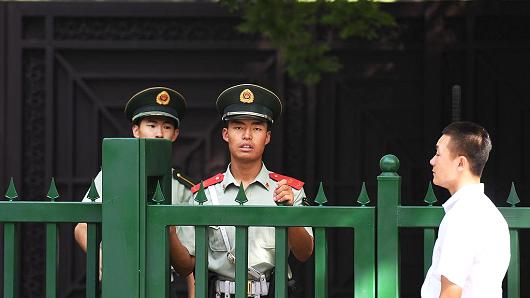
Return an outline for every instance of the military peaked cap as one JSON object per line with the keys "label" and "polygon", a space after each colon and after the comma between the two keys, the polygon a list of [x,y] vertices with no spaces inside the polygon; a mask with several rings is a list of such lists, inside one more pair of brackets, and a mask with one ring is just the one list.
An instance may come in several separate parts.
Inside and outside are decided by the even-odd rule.
{"label": "military peaked cap", "polygon": [[132,123],[146,116],[163,116],[171,118],[176,121],[176,126],[180,127],[180,122],[184,115],[186,110],[186,102],[184,97],[176,91],[172,89],[164,87],[152,87],[141,91],[132,96],[127,103],[125,109],[125,114]]}
{"label": "military peaked cap", "polygon": [[252,84],[242,84],[233,86],[223,91],[217,99],[216,104],[217,108],[222,120],[228,120],[236,118],[246,118],[250,117],[268,121],[272,123],[279,117],[282,111],[282,104],[278,96],[270,90],[260,86]]}

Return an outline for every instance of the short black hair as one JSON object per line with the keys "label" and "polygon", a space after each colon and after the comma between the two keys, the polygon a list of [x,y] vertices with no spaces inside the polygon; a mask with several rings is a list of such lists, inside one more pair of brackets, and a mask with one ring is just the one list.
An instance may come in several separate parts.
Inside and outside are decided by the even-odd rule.
{"label": "short black hair", "polygon": [[449,145],[453,154],[464,156],[467,158],[470,164],[470,169],[473,174],[477,176],[481,176],[486,163],[489,157],[489,154],[492,148],[492,144],[488,133],[485,128],[475,123],[466,121],[460,121],[458,122],[453,122],[443,129],[442,134],[451,137]]}

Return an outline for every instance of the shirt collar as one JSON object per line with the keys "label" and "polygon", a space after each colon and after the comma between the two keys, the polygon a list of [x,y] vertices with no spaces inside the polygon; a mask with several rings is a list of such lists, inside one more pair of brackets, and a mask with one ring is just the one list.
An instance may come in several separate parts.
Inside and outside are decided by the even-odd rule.
{"label": "shirt collar", "polygon": [[473,197],[478,193],[484,194],[484,184],[482,183],[478,183],[476,184],[472,184],[466,185],[462,187],[456,192],[443,204],[442,205],[446,214],[447,213],[464,197],[473,196]]}
{"label": "shirt collar", "polygon": [[[264,187],[268,189],[269,187],[268,178],[269,180],[269,172],[265,165],[262,162],[262,166],[260,171],[254,180],[254,181],[249,184],[249,185],[253,184],[257,182],[261,184]],[[231,164],[229,164],[224,175],[223,183],[222,186],[225,191],[227,187],[232,184],[236,186],[236,187],[240,187],[236,180],[233,176],[231,172],[230,167]]]}

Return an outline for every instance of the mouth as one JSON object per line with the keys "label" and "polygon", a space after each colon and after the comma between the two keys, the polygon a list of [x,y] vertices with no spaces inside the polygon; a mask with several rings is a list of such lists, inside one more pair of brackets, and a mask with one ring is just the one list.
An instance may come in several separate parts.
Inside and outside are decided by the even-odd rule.
{"label": "mouth", "polygon": [[252,150],[253,150],[253,149],[252,145],[248,144],[243,144],[239,147],[240,149],[241,150],[245,152],[248,152]]}

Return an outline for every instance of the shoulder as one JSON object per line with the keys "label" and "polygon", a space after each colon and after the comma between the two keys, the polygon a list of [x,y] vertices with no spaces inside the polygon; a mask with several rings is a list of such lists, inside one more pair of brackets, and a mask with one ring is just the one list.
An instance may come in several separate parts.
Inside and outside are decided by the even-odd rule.
{"label": "shoulder", "polygon": [[271,179],[277,182],[285,179],[287,181],[288,185],[297,190],[301,190],[304,185],[304,182],[301,181],[291,177],[279,174],[274,172],[270,172],[269,175],[270,179]]}
{"label": "shoulder", "polygon": [[179,171],[174,169],[172,173],[172,178],[177,181],[184,186],[189,189],[193,187],[196,183],[190,178],[186,175]]}
{"label": "shoulder", "polygon": [[[224,177],[224,175],[223,173],[219,173],[207,179],[202,182],[204,187],[205,188],[219,183],[223,181]],[[200,183],[198,183],[191,188],[192,192],[195,193],[200,189]]]}

